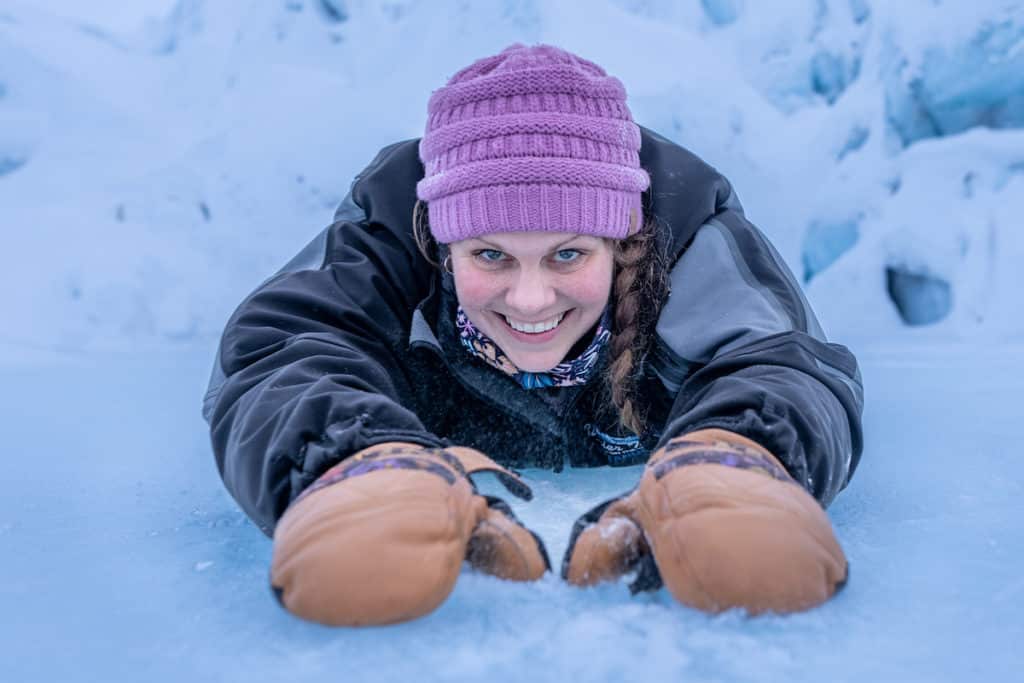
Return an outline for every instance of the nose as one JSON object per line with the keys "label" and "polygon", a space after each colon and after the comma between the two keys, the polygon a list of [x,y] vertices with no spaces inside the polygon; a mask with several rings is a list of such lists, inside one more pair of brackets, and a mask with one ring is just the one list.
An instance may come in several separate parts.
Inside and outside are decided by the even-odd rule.
{"label": "nose", "polygon": [[556,293],[541,271],[523,269],[517,276],[515,280],[510,286],[506,294],[506,303],[512,312],[518,313],[524,317],[532,317],[552,309],[556,301]]}

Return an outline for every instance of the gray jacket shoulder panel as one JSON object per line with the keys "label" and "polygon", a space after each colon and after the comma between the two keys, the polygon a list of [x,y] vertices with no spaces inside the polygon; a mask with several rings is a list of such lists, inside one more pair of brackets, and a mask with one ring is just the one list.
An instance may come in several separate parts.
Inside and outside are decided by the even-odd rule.
{"label": "gray jacket shoulder panel", "polygon": [[793,329],[794,324],[774,294],[759,284],[728,231],[718,222],[713,220],[699,230],[693,241],[670,274],[671,292],[661,312],[656,328],[657,334],[675,354],[691,363],[706,363],[715,355],[743,346],[766,336]]}
{"label": "gray jacket shoulder panel", "polygon": [[661,312],[656,327],[656,346],[663,349],[653,357],[654,369],[670,391],[678,388],[678,380],[666,383],[666,377],[678,375],[671,366],[705,364],[718,355],[730,352],[770,336],[789,331],[803,332],[820,341],[826,341],[819,323],[799,286],[777,252],[759,230],[734,211],[725,211],[702,226],[670,272],[671,292]]}

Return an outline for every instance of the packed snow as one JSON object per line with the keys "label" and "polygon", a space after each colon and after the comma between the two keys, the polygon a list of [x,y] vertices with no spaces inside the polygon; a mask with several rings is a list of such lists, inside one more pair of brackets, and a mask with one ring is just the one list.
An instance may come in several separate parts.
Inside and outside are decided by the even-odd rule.
{"label": "packed snow", "polygon": [[[257,3],[204,0],[0,0],[0,232],[8,259],[0,272],[0,400],[6,457],[0,480],[0,680],[480,680],[918,681],[1012,680],[1024,668],[1022,462],[1016,440],[1024,354],[1024,3],[998,0],[786,0],[616,0],[570,1],[278,0]],[[330,629],[299,622],[278,607],[267,586],[270,543],[240,512],[219,481],[199,407],[220,331],[236,304],[326,225],[355,174],[386,144],[421,135],[429,93],[463,65],[515,42],[556,44],[595,61],[624,82],[635,119],[697,152],[732,179],[749,217],[766,232],[798,276],[831,339],[850,346],[862,363],[866,393],[864,458],[853,482],[828,511],[851,563],[851,582],[834,600],[808,614],[751,618],[735,612],[713,618],[677,605],[665,591],[631,597],[624,583],[574,590],[552,575],[531,586],[510,584],[465,570],[448,602],[426,619],[384,629]],[[574,518],[598,502],[633,486],[637,468],[524,472],[537,497],[513,507],[559,560]]]}

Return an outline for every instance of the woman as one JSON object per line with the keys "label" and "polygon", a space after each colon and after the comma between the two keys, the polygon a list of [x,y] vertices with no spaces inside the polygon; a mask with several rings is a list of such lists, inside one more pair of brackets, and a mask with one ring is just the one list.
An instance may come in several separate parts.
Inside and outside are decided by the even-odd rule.
{"label": "woman", "polygon": [[666,586],[680,602],[703,610],[796,611],[822,603],[846,582],[847,564],[823,509],[848,482],[861,453],[862,386],[855,359],[844,347],[828,343],[796,282],[767,240],[746,218],[727,180],[686,150],[633,123],[621,84],[596,65],[552,46],[514,46],[465,68],[431,96],[425,137],[389,146],[357,177],[330,227],[242,303],[227,325],[204,407],[221,476],[242,508],[274,541],[271,582],[284,607],[304,618],[330,624],[378,624],[407,620],[430,612],[450,593],[464,560],[481,570],[513,580],[536,580],[550,567],[543,546],[500,499],[478,495],[469,475],[494,471],[515,496],[531,495],[510,468],[647,464],[636,489],[585,514],[576,524],[560,571],[569,582],[583,586],[635,572],[634,590]]}

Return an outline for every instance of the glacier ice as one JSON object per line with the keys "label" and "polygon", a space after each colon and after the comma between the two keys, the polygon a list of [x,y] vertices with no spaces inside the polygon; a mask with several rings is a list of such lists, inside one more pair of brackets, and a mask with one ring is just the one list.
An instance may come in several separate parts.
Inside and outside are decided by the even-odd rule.
{"label": "glacier ice", "polygon": [[802,250],[803,282],[810,282],[813,277],[824,270],[855,245],[859,236],[859,217],[835,222],[819,221],[812,222],[805,233]]}
{"label": "glacier ice", "polygon": [[871,12],[870,8],[866,0],[849,0],[849,6],[852,17],[857,24],[862,24],[870,18]]}
{"label": "glacier ice", "polygon": [[4,154],[0,153],[0,177],[11,173],[24,166],[27,161],[26,157],[20,155],[8,154]]}
{"label": "glacier ice", "polygon": [[952,135],[976,126],[995,128],[1024,128],[1024,19],[983,25],[965,44],[949,46],[931,46],[925,49],[916,67],[911,67],[911,58],[890,56],[884,79],[886,120],[904,147],[920,139]]}
{"label": "glacier ice", "polygon": [[344,0],[319,0],[318,5],[323,16],[328,20],[335,23],[341,23],[345,22],[350,18]]}
{"label": "glacier ice", "polygon": [[810,71],[812,90],[816,93],[823,96],[829,104],[833,104],[855,79],[859,74],[861,61],[859,55],[854,54],[848,57],[828,50],[823,50],[816,53],[811,60]]}
{"label": "glacier ice", "polygon": [[846,139],[836,157],[837,161],[842,161],[844,157],[851,153],[861,149],[870,137],[870,129],[864,126],[854,125],[849,131]]}
{"label": "glacier ice", "polygon": [[739,15],[740,9],[737,0],[702,0],[701,4],[708,18],[715,24],[721,26],[727,25],[735,22]]}
{"label": "glacier ice", "polygon": [[952,308],[952,289],[950,283],[939,277],[925,273],[914,272],[903,266],[888,266],[886,270],[887,291],[905,323],[917,326],[935,323],[946,317]]}

